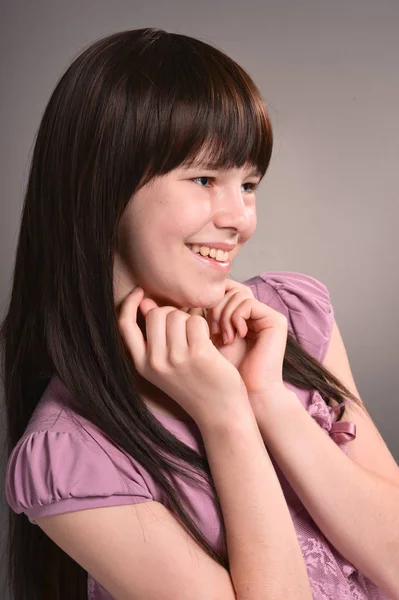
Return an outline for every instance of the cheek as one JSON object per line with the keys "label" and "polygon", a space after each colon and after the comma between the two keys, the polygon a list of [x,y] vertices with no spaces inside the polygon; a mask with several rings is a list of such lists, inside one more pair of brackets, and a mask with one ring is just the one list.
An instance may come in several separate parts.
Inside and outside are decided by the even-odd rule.
{"label": "cheek", "polygon": [[251,238],[254,233],[256,229],[257,223],[257,219],[255,211],[251,216],[250,220],[249,221],[248,226],[245,231],[242,232],[240,236],[240,247]]}
{"label": "cheek", "polygon": [[191,234],[192,231],[196,231],[202,227],[210,218],[210,207],[208,203],[199,200],[196,202],[191,198],[187,197],[173,206],[165,219],[167,228],[170,231],[174,230],[177,234],[180,231],[186,237]]}

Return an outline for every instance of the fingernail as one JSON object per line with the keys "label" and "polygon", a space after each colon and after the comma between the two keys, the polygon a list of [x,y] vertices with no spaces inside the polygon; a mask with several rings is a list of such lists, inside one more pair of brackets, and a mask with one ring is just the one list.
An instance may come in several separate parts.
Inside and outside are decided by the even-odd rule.
{"label": "fingernail", "polygon": [[226,332],[223,333],[223,339],[225,345],[228,341],[228,336]]}

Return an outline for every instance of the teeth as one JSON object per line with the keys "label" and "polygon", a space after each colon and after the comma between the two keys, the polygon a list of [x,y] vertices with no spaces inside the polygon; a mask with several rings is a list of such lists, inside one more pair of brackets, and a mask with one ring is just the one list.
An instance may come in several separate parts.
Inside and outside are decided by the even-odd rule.
{"label": "teeth", "polygon": [[217,249],[197,245],[193,245],[189,246],[194,253],[200,253],[203,257],[208,256],[220,262],[224,262],[228,261],[229,252]]}

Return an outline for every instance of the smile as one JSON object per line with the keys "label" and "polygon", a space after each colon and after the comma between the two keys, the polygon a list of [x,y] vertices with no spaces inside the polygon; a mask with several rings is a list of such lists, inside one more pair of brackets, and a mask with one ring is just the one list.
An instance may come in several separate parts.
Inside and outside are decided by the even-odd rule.
{"label": "smile", "polygon": [[[212,267],[220,271],[224,272],[228,272],[231,266],[231,262],[229,259],[226,261],[219,261],[216,259],[209,256],[203,256],[198,252],[194,252],[190,246],[187,246],[193,256],[204,266]],[[223,253],[228,256],[228,252]]]}

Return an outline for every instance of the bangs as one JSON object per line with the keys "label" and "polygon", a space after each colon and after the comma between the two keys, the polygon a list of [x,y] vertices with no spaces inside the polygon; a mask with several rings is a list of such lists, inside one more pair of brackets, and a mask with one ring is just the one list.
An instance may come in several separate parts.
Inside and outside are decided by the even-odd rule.
{"label": "bangs", "polygon": [[[147,64],[146,73],[153,83],[148,99],[146,143],[147,164],[140,187],[158,175],[163,175],[176,168],[201,166],[213,170],[222,170],[247,166],[252,167],[263,177],[270,162],[273,142],[272,129],[265,102],[250,76],[234,61],[217,49],[201,41],[178,34],[166,34],[149,45],[141,56],[141,60]],[[163,44],[162,54],[156,44]],[[156,69],[154,63],[157,58]]]}

